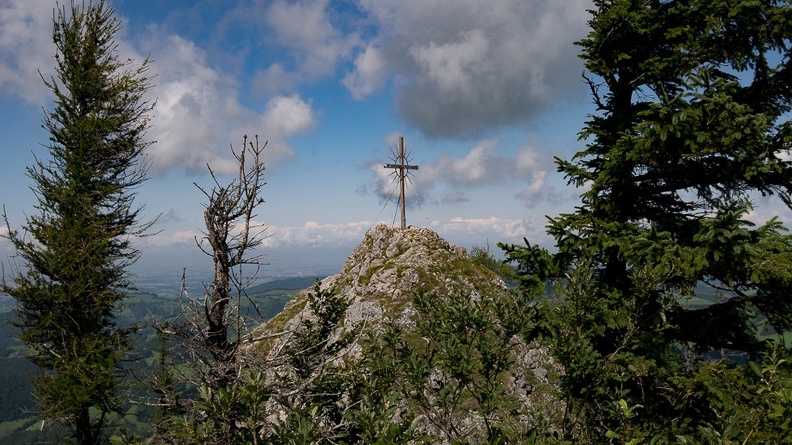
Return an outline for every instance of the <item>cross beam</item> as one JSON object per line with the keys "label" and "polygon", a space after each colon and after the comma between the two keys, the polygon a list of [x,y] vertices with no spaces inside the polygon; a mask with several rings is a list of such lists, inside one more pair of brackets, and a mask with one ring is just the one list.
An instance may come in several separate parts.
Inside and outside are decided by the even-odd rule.
{"label": "cross beam", "polygon": [[398,172],[400,184],[400,195],[401,217],[401,228],[406,229],[406,215],[405,192],[405,179],[407,170],[418,170],[419,167],[415,165],[407,165],[405,160],[404,149],[404,139],[401,135],[399,138],[399,151],[398,164],[385,164],[384,168],[392,168],[397,170]]}

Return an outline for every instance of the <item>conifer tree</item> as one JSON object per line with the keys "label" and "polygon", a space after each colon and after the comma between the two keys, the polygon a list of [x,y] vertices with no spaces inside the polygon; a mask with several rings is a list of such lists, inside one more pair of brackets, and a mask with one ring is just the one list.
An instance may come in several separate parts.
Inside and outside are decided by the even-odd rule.
{"label": "conifer tree", "polygon": [[135,66],[130,61],[119,58],[114,36],[122,26],[106,1],[84,2],[73,0],[66,8],[59,5],[53,17],[56,70],[55,78],[43,79],[54,95],[54,108],[44,116],[43,127],[49,131],[49,160],[38,159],[27,170],[37,198],[36,214],[28,217],[22,231],[13,231],[7,236],[17,251],[17,267],[9,281],[4,278],[1,289],[17,299],[16,324],[33,361],[43,371],[34,378],[35,398],[43,417],[69,425],[77,444],[103,443],[109,415],[120,408],[119,390],[123,382],[120,363],[130,344],[129,330],[118,328],[114,315],[132,286],[127,268],[140,255],[131,244],[135,237],[143,234],[150,224],[140,224],[140,208],[134,205],[134,191],[145,179],[144,138],[153,104],[143,97],[150,86],[147,61]]}
{"label": "conifer tree", "polygon": [[593,5],[589,36],[579,42],[596,111],[580,133],[587,146],[570,160],[556,161],[571,185],[586,188],[577,211],[551,219],[548,227],[558,249],[552,254],[536,246],[508,247],[511,257],[521,264],[523,283],[537,291],[548,278],[566,283],[565,304],[552,310],[567,321],[554,334],[556,353],[567,369],[563,389],[580,403],[572,409],[587,424],[589,441],[647,439],[622,427],[642,417],[645,435],[682,428],[692,431],[715,419],[712,401],[704,395],[703,386],[683,388],[680,377],[705,368],[695,358],[684,363],[682,351],[738,354],[745,358],[758,358],[769,344],[760,337],[759,327],[766,323],[774,333],[787,334],[792,326],[792,240],[778,219],[756,222],[748,219],[759,197],[776,196],[789,208],[792,194],[792,127],[788,114],[792,105],[792,68],[788,50],[792,33],[792,6],[788,0],[596,0]]}

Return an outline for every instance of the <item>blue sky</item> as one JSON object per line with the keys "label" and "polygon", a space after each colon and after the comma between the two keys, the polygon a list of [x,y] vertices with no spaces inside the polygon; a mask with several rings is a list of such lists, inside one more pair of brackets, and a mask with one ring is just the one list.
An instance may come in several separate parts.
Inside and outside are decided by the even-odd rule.
{"label": "blue sky", "polygon": [[[579,192],[566,186],[553,164],[553,156],[568,157],[583,147],[576,137],[591,107],[581,76],[583,67],[573,42],[586,34],[589,0],[341,0],[239,1],[213,0],[115,0],[111,3],[124,27],[117,37],[120,55],[137,60],[150,56],[155,85],[150,96],[158,101],[152,116],[149,181],[139,190],[137,200],[149,218],[162,214],[154,229],[159,233],[137,243],[144,252],[138,266],[142,270],[210,265],[193,244],[201,229],[203,196],[193,183],[211,187],[206,163],[222,174],[232,168],[229,145],[240,146],[243,134],[268,139],[266,185],[257,221],[269,227],[263,248],[272,273],[336,271],[367,230],[378,222],[399,225],[396,184],[384,164],[390,162],[399,135],[404,135],[410,162],[420,166],[408,185],[408,224],[431,228],[452,243],[467,247],[528,240],[549,245],[544,230],[546,216],[573,209]],[[0,0],[0,201],[6,208],[12,229],[19,227],[36,203],[24,170],[37,156],[46,157],[47,134],[40,128],[44,109],[50,109],[51,95],[37,73],[52,74],[54,48],[51,41],[52,0]],[[0,241],[4,259],[8,254],[8,241]]]}

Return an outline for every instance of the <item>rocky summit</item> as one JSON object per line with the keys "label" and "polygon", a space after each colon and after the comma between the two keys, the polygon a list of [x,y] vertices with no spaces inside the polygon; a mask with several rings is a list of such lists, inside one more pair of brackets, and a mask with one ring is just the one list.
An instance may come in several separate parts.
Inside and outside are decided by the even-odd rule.
{"label": "rocky summit", "polygon": [[[333,291],[349,303],[342,328],[350,329],[365,321],[376,326],[386,319],[408,323],[413,311],[410,303],[416,293],[423,292],[439,296],[462,293],[478,298],[483,296],[506,295],[509,291],[502,279],[490,269],[472,262],[466,249],[452,245],[430,229],[417,227],[402,229],[391,228],[384,224],[379,224],[369,230],[362,241],[349,256],[339,274],[327,277],[319,283],[320,289]],[[296,329],[303,319],[312,317],[307,304],[307,294],[314,290],[310,288],[298,294],[287,304],[282,312],[261,328],[265,333]]]}
{"label": "rocky summit", "polygon": [[[421,344],[424,334],[415,335],[416,321],[420,315],[415,303],[416,295],[430,296],[429,306],[439,308],[451,303],[452,296],[464,296],[462,305],[483,306],[483,301],[515,301],[505,283],[495,272],[480,261],[472,260],[465,249],[454,246],[429,229],[416,227],[396,229],[380,223],[368,231],[363,240],[350,255],[339,273],[325,279],[295,296],[279,314],[258,329],[254,336],[271,338],[255,349],[261,356],[268,357],[268,363],[287,363],[274,366],[272,371],[281,376],[292,374],[288,368],[290,364],[275,358],[298,338],[302,327],[316,322],[317,316],[310,303],[311,296],[319,292],[331,292],[348,304],[326,345],[353,332],[355,339],[336,351],[330,360],[337,365],[350,365],[361,359],[372,342],[389,327],[396,326],[402,336]],[[502,344],[508,344],[509,368],[497,374],[496,390],[523,408],[515,410],[522,413],[513,428],[530,428],[539,412],[543,417],[547,407],[556,412],[559,407],[546,397],[550,362],[544,350],[532,344],[526,344],[518,334],[507,334]],[[475,403],[461,400],[453,410],[443,409],[443,419],[432,417],[438,413],[425,412],[412,424],[423,435],[438,443],[452,443],[456,437],[469,439],[482,438],[486,422]],[[419,393],[433,392],[435,387],[460,385],[449,372],[435,368],[426,378],[433,381]],[[500,319],[489,326],[499,331],[500,336],[506,331]],[[436,406],[437,398],[430,395],[426,400],[427,406]],[[407,403],[399,403],[399,413],[407,408]],[[470,351],[471,355],[485,353],[489,351]],[[446,431],[443,425],[452,425]],[[416,350],[425,348],[419,345]]]}

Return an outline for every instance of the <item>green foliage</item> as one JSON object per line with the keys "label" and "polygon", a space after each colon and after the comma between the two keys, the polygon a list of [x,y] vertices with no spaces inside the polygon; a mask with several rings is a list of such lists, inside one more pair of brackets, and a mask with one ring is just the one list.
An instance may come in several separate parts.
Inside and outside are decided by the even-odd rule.
{"label": "green foliage", "polygon": [[131,285],[126,268],[138,255],[129,242],[147,228],[138,224],[139,209],[133,208],[133,189],[145,180],[145,168],[139,160],[146,145],[142,139],[148,124],[147,112],[152,108],[142,97],[149,86],[146,63],[132,70],[117,57],[113,36],[121,28],[108,5],[100,0],[97,4],[80,5],[73,2],[68,10],[59,10],[55,18],[53,38],[56,48],[56,78],[46,82],[55,95],[55,109],[45,117],[43,126],[50,132],[49,161],[38,160],[28,169],[38,200],[38,214],[26,218],[25,233],[13,231],[7,236],[15,247],[21,266],[10,282],[3,280],[2,290],[17,299],[16,316],[21,338],[31,352],[30,359],[45,371],[34,379],[36,398],[43,417],[64,422],[72,427],[77,443],[101,442],[108,413],[119,411],[120,401],[116,398],[123,379],[118,373],[121,358],[129,348],[129,330],[116,328],[114,316]]}
{"label": "green foliage", "polygon": [[493,257],[488,247],[484,248],[475,246],[471,249],[470,256],[472,263],[482,266],[494,272],[503,280],[508,284],[513,282],[517,277],[514,268],[505,261],[499,261]]}
{"label": "green foliage", "polygon": [[[225,388],[200,387],[193,409],[170,416],[153,440],[157,443],[197,444],[212,443],[235,444],[263,443],[292,444],[386,444],[419,443],[441,440],[453,443],[561,443],[557,437],[558,429],[551,425],[562,412],[550,389],[552,385],[533,376],[533,364],[524,363],[522,353],[537,334],[535,323],[538,309],[511,295],[501,294],[496,297],[443,296],[423,294],[414,297],[414,326],[392,323],[362,339],[359,330],[341,330],[348,303],[333,292],[316,288],[305,297],[308,310],[299,328],[251,368],[241,378]],[[363,347],[362,358],[350,353],[349,347],[356,344]],[[532,394],[521,393],[526,387]]]}
{"label": "green foliage", "polygon": [[[787,54],[792,27],[792,6],[787,1],[757,0],[658,1],[596,0],[591,11],[591,33],[579,43],[597,113],[591,116],[579,136],[588,144],[570,160],[556,160],[571,186],[585,187],[580,208],[549,220],[548,232],[557,242],[553,254],[536,246],[505,246],[509,257],[517,263],[523,294],[536,297],[549,279],[558,283],[552,304],[546,304],[547,341],[563,368],[562,391],[568,407],[565,439],[587,443],[761,443],[780,442],[786,435],[783,423],[764,426],[753,407],[785,413],[783,391],[771,390],[757,393],[762,381],[742,363],[752,358],[751,370],[777,369],[781,362],[767,354],[772,345],[760,337],[759,325],[765,323],[782,338],[792,327],[792,239],[776,218],[758,225],[748,220],[756,197],[776,195],[789,206],[792,189],[792,163],[788,160],[792,131],[787,114],[792,108],[792,78]],[[702,290],[720,296],[706,305],[686,305],[691,298],[701,298]]]}
{"label": "green foliage", "polygon": [[188,391],[175,394],[178,403],[163,403],[163,408],[156,421],[150,442],[160,444],[237,444],[270,443],[262,441],[263,435],[270,427],[266,418],[270,414],[267,403],[271,397],[272,385],[265,378],[263,371],[250,370],[224,388],[213,388],[207,384],[197,388],[195,396],[191,397]]}
{"label": "green foliage", "polygon": [[[324,443],[346,437],[346,424],[345,413],[351,400],[342,400],[340,395],[351,393],[353,389],[352,369],[335,362],[354,336],[355,331],[339,336],[335,334],[348,306],[347,302],[330,290],[321,290],[318,285],[306,296],[311,315],[279,348],[278,354],[271,351],[259,361],[245,361],[246,366],[239,371],[243,374],[219,389],[207,384],[198,387],[196,396],[192,402],[186,394],[182,395],[181,408],[173,404],[165,404],[172,408],[165,411],[153,439],[155,443],[188,444]],[[172,371],[166,367],[157,374],[163,379],[173,377]]]}
{"label": "green foliage", "polygon": [[291,346],[292,352],[288,356],[288,362],[298,379],[306,379],[326,364],[327,357],[333,357],[350,343],[352,333],[348,333],[340,338],[333,339],[333,335],[342,319],[348,306],[348,302],[334,292],[321,289],[318,283],[314,286],[313,292],[308,293],[307,304],[316,319],[308,318],[303,320],[300,329],[295,332]]}
{"label": "green foliage", "polygon": [[301,325],[294,333],[292,340],[287,343],[284,353],[284,357],[288,366],[276,371],[277,377],[273,383],[277,388],[279,408],[287,413],[286,419],[274,428],[275,443],[333,443],[345,440],[349,435],[349,420],[346,416],[350,406],[356,402],[357,370],[351,357],[347,356],[347,349],[359,334],[359,329],[345,330],[341,328],[349,302],[331,290],[323,290],[318,282],[306,298],[310,316],[303,319]]}
{"label": "green foliage", "polygon": [[777,347],[764,355],[761,362],[755,361],[748,362],[755,375],[758,398],[759,405],[750,405],[750,412],[757,425],[749,432],[756,435],[755,441],[769,443],[773,442],[780,443],[792,441],[792,387],[792,369],[790,369],[790,354],[788,350]]}
{"label": "green foliage", "polygon": [[[689,425],[676,425],[668,413],[681,410],[688,419],[695,421],[706,414],[706,407],[679,403],[679,388],[671,381],[685,369],[682,356],[675,346],[664,341],[664,332],[669,328],[661,316],[646,318],[636,308],[638,301],[649,297],[662,282],[663,276],[657,276],[646,270],[633,271],[631,278],[637,288],[629,298],[617,293],[600,294],[597,290],[592,266],[584,263],[570,272],[567,279],[555,286],[553,303],[542,306],[546,332],[543,340],[564,371],[560,377],[560,387],[566,410],[562,437],[573,442],[588,443],[607,443],[613,440],[617,443],[646,442],[657,435],[676,434]],[[670,294],[661,299],[666,308],[674,298]]]}
{"label": "green foliage", "polygon": [[507,389],[515,378],[525,378],[530,385],[543,388],[539,392],[550,392],[528,374],[519,353],[535,335],[535,311],[520,300],[507,295],[480,297],[465,296],[457,293],[452,295],[418,294],[413,301],[416,311],[414,318],[415,326],[404,327],[392,322],[379,338],[378,346],[370,347],[364,367],[368,388],[378,387],[376,394],[367,394],[368,399],[377,398],[381,410],[368,414],[381,422],[385,419],[394,419],[378,429],[403,438],[390,443],[404,443],[410,437],[428,442],[441,440],[452,443],[533,443],[540,437],[549,440],[553,437],[549,429],[544,427],[544,417],[553,413],[554,400],[545,406],[533,407],[518,393]]}

